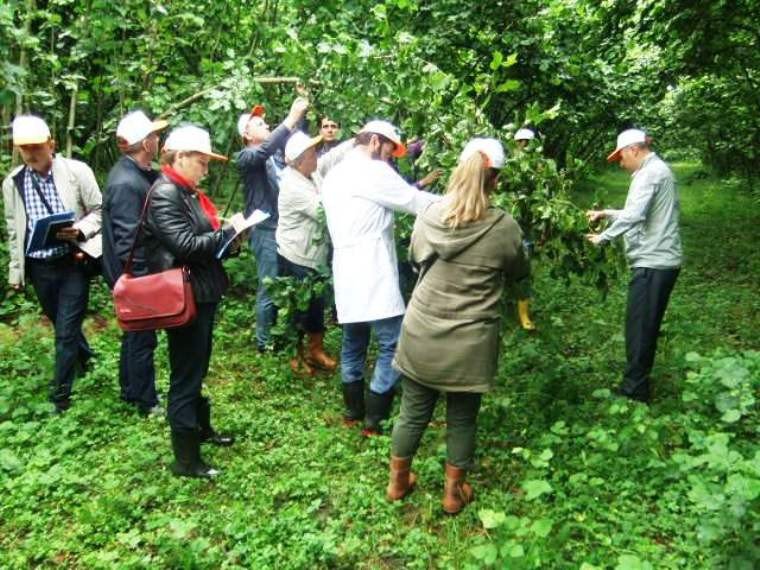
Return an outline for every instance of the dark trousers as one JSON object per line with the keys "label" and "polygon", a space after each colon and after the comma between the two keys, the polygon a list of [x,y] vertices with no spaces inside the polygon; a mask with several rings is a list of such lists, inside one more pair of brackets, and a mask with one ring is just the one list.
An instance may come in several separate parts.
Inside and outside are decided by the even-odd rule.
{"label": "dark trousers", "polygon": [[139,332],[127,332],[122,335],[119,376],[122,400],[135,404],[140,408],[146,411],[158,404],[158,398],[155,385],[154,351],[157,345],[156,331],[143,331]]}
{"label": "dark trousers", "polygon": [[82,331],[82,324],[88,304],[89,290],[89,281],[83,268],[73,262],[70,255],[53,261],[43,261],[26,258],[26,271],[32,284],[44,313],[53,323],[55,331],[55,365],[53,379],[51,383],[51,400],[58,403],[66,401],[70,397],[77,366],[82,365],[93,355]]}
{"label": "dark trousers", "polygon": [[197,430],[199,426],[199,408],[204,404],[201,396],[202,382],[208,370],[211,355],[213,327],[217,303],[197,303],[197,318],[190,324],[182,328],[167,329],[170,366],[170,384],[167,408],[168,421],[173,431],[190,431]]}
{"label": "dark trousers", "polygon": [[[324,295],[312,295],[307,308],[303,311],[297,311],[294,316],[294,320],[299,329],[307,333],[320,333],[325,331],[324,318],[325,303],[324,299]],[[278,274],[281,276],[289,276],[294,278],[299,281],[303,281],[317,274],[317,272],[311,268],[296,264],[278,254]]]}
{"label": "dark trousers", "polygon": [[650,396],[649,375],[653,367],[659,333],[663,317],[672,291],[679,273],[680,268],[670,269],[635,268],[629,285],[625,331],[627,363],[622,384],[620,390],[624,395],[646,401]]}
{"label": "dark trousers", "polygon": [[[440,392],[404,377],[402,381],[403,392],[399,419],[394,426],[392,437],[392,456],[407,458],[413,457],[419,446],[422,436],[432,417]],[[446,424],[447,462],[457,467],[468,470],[473,467],[476,442],[477,419],[482,397],[481,393],[459,392],[446,392]]]}

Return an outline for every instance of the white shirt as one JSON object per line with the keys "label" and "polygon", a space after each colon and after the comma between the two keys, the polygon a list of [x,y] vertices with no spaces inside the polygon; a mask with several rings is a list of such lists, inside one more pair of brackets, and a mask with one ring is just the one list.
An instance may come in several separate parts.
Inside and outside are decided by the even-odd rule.
{"label": "white shirt", "polygon": [[397,258],[394,237],[394,210],[416,214],[441,197],[418,189],[406,183],[386,162],[372,159],[361,149],[354,149],[326,175],[322,189],[322,198],[329,231],[334,248],[333,265],[335,299],[339,323],[367,322],[402,315],[405,308],[399,285]]}

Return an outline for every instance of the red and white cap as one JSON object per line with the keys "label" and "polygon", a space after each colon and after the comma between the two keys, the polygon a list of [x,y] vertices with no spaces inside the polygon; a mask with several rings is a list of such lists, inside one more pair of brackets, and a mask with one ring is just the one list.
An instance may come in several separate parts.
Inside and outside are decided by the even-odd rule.
{"label": "red and white cap", "polygon": [[372,133],[381,135],[395,144],[395,148],[392,156],[399,158],[405,156],[407,149],[401,140],[401,136],[397,128],[389,122],[382,120],[372,120],[363,126],[359,133]]}
{"label": "red and white cap", "polygon": [[193,125],[186,125],[178,127],[171,131],[164,144],[164,151],[176,151],[197,152],[208,156],[213,159],[226,161],[227,157],[213,152],[211,146],[210,134],[204,129]]}
{"label": "red and white cap", "polygon": [[122,118],[117,127],[116,132],[117,138],[122,139],[127,145],[131,145],[143,140],[150,134],[164,129],[168,126],[168,122],[164,120],[159,120],[151,121],[143,111],[138,110],[129,113]]}
{"label": "red and white cap", "polygon": [[15,118],[12,124],[12,128],[13,144],[17,146],[35,144],[45,143],[52,137],[48,126],[42,118],[31,115],[20,115]]}
{"label": "red and white cap", "polygon": [[607,162],[614,162],[620,160],[620,152],[625,148],[634,144],[645,144],[649,142],[649,138],[643,130],[637,129],[628,129],[620,133],[617,138],[617,144],[615,150],[607,156]]}
{"label": "red and white cap", "polygon": [[259,117],[264,118],[266,114],[266,111],[264,106],[260,104],[255,104],[252,108],[250,112],[247,112],[240,115],[237,124],[237,128],[239,136],[242,137],[244,136],[245,130],[250,120],[255,117]]}
{"label": "red and white cap", "polygon": [[487,163],[487,167],[498,169],[503,167],[505,162],[505,153],[502,145],[496,138],[472,138],[465,146],[459,158],[459,164],[470,158],[473,154],[478,153],[485,157]]}

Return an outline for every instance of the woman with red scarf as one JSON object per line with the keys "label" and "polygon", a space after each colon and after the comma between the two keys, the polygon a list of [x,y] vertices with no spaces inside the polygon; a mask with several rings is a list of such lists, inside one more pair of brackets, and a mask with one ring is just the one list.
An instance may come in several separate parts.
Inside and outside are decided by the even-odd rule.
{"label": "woman with red scarf", "polygon": [[172,469],[175,475],[210,478],[219,473],[202,461],[199,444],[206,442],[218,445],[232,445],[233,438],[217,434],[210,425],[210,401],[201,395],[202,381],[208,370],[211,353],[214,318],[217,306],[228,285],[228,278],[217,255],[224,243],[234,235],[232,227],[222,227],[214,203],[196,186],[207,173],[210,160],[227,160],[224,156],[213,153],[208,132],[196,126],[183,126],[173,130],[167,138],[161,158],[162,169],[148,196],[150,201],[143,234],[143,243],[149,272],[156,273],[173,267],[188,266],[197,308],[197,318],[187,326],[167,330],[170,366],[170,384],[167,409],[175,460]]}

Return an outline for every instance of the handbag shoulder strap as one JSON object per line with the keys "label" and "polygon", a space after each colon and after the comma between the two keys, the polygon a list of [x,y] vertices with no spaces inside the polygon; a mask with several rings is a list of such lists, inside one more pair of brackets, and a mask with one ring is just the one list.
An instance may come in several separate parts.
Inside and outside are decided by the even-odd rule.
{"label": "handbag shoulder strap", "polygon": [[150,201],[150,196],[154,187],[153,185],[149,190],[146,195],[138,225],[136,230],[134,239],[128,255],[127,260],[124,266],[123,273],[130,274],[132,267],[135,249],[140,236],[143,225],[145,221]]}

